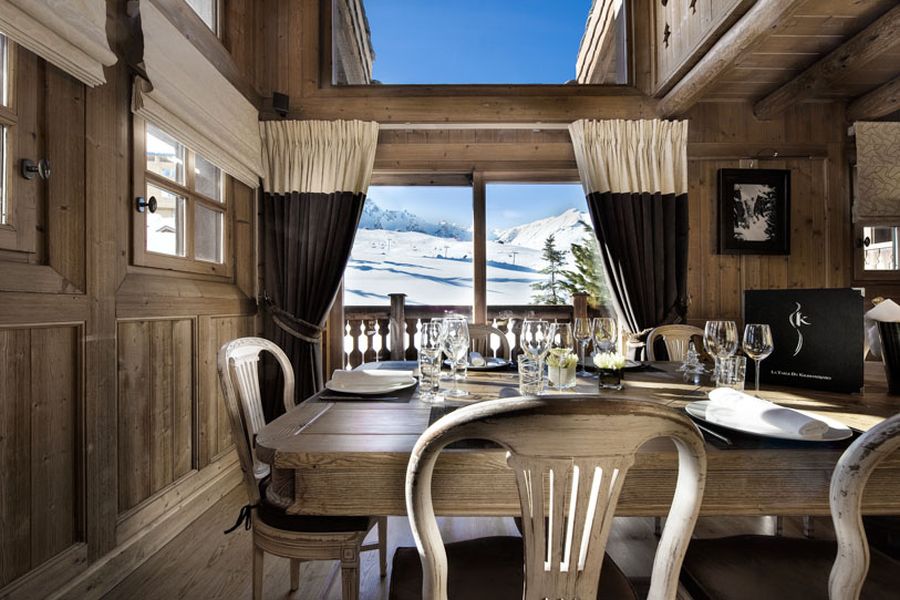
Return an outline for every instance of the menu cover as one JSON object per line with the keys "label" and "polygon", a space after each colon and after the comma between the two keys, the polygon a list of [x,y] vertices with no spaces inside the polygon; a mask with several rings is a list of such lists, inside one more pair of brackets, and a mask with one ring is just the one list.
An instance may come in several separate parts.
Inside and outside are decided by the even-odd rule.
{"label": "menu cover", "polygon": [[[841,392],[857,392],[863,387],[864,371],[863,352],[864,330],[863,316],[864,312],[863,298],[860,291],[851,289],[784,289],[780,290],[745,290],[744,307],[744,322],[769,324],[773,333],[774,352],[761,362],[761,381],[768,384],[790,386]],[[753,360],[748,360],[748,371],[753,372]],[[753,381],[748,373],[747,381]]]}

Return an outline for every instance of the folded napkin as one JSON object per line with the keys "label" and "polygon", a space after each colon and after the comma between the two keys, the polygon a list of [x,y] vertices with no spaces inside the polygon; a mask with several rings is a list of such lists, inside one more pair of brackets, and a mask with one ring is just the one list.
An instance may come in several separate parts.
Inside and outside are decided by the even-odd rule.
{"label": "folded napkin", "polygon": [[830,428],[825,422],[807,415],[729,388],[718,388],[709,392],[710,401],[706,409],[705,419],[712,423],[742,430],[754,425],[774,426],[783,431],[799,435],[806,438],[821,438]]}
{"label": "folded napkin", "polygon": [[354,370],[350,371],[342,370],[335,370],[332,376],[332,382],[339,386],[351,386],[355,388],[367,388],[378,389],[403,384],[410,383],[413,378],[413,370],[386,370]]}
{"label": "folded napkin", "polygon": [[886,299],[877,304],[874,308],[865,313],[865,340],[869,350],[876,359],[881,359],[881,342],[878,327],[878,322],[900,322],[900,306],[890,299]]}
{"label": "folded napkin", "polygon": [[483,367],[486,365],[486,361],[480,353],[474,351],[469,353],[469,365],[476,367]]}

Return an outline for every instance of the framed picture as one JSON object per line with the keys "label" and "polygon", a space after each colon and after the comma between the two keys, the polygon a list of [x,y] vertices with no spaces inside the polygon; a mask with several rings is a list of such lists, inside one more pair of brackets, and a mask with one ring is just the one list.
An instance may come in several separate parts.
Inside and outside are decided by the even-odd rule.
{"label": "framed picture", "polygon": [[718,197],[719,203],[718,250],[720,254],[790,254],[790,171],[770,169],[719,169],[718,174]]}

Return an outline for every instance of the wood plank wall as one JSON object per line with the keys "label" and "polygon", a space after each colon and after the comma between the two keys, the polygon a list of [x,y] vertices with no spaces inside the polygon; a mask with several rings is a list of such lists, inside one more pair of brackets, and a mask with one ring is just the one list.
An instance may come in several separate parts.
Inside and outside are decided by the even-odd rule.
{"label": "wood plank wall", "polygon": [[[255,333],[256,194],[238,182],[231,182],[234,277],[223,278],[136,267],[132,265],[131,241],[133,186],[130,107],[131,75],[124,59],[106,70],[107,84],[91,89],[23,48],[16,49],[16,84],[19,122],[12,131],[12,160],[49,158],[53,168],[51,179],[25,181],[14,168],[9,176],[11,198],[23,208],[14,224],[24,232],[24,246],[0,251],[0,598],[43,598],[81,574],[95,577],[71,595],[96,595],[105,583],[134,565],[176,533],[187,518],[213,503],[240,480],[216,373],[215,354],[224,340]],[[108,1],[112,41],[124,23],[124,3]],[[118,565],[119,574],[92,570],[100,564]],[[115,555],[113,562],[97,563],[99,557]],[[151,525],[160,533],[146,536]]]}

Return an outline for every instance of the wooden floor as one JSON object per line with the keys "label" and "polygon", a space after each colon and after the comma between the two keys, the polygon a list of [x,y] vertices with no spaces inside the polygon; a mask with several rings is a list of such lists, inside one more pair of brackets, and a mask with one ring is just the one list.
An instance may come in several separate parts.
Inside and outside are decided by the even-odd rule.
{"label": "wooden floor", "polygon": [[[246,498],[242,487],[237,487],[110,592],[106,598],[123,599],[238,599],[251,597],[251,535],[242,528],[229,535],[222,532],[231,526]],[[340,600],[341,590],[338,562],[307,563],[301,566],[301,587],[294,595],[289,593],[288,560],[266,555],[264,592],[265,598],[290,598],[294,600]],[[656,543],[651,518],[617,518],[609,543],[609,552],[628,576],[640,582],[648,577]],[[513,521],[507,518],[441,518],[441,528],[445,542],[489,535],[518,534]],[[773,533],[774,519],[769,518],[701,519],[696,532],[697,537],[711,537],[740,533]],[[383,579],[379,577],[376,552],[363,553],[361,573],[361,599],[366,600],[382,600],[387,598],[389,575]],[[406,519],[392,517],[389,522],[389,557],[398,546],[412,546],[413,542]],[[801,520],[797,518],[785,519],[785,535],[801,535]],[[831,536],[827,519],[815,519],[816,537]]]}

